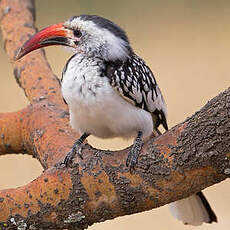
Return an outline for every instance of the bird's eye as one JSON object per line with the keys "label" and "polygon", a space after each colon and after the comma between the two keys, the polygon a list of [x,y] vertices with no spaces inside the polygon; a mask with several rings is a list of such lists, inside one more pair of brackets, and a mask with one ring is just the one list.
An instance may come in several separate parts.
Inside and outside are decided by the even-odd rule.
{"label": "bird's eye", "polygon": [[73,33],[75,37],[80,38],[82,35],[81,31],[79,30],[74,30]]}

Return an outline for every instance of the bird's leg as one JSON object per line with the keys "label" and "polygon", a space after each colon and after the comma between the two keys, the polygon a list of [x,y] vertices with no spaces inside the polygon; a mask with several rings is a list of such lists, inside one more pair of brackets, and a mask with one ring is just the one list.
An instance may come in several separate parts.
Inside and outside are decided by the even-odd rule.
{"label": "bird's leg", "polygon": [[163,134],[159,131],[159,129],[158,128],[155,128],[156,131],[159,136]]}
{"label": "bird's leg", "polygon": [[72,160],[77,153],[78,155],[81,159],[83,159],[81,153],[80,155],[81,147],[81,146],[84,141],[90,134],[88,133],[83,133],[80,138],[76,140],[76,141],[72,147],[73,148],[69,151],[64,160],[64,163],[67,167]]}
{"label": "bird's leg", "polygon": [[128,156],[126,162],[126,166],[130,168],[131,173],[135,168],[134,168],[138,161],[138,158],[141,150],[144,143],[142,139],[143,134],[142,131],[138,131],[138,134],[131,149],[128,154]]}

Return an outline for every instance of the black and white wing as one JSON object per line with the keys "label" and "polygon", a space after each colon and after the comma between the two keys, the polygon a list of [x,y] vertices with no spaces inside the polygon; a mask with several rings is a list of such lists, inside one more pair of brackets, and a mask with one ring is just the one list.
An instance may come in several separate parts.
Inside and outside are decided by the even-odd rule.
{"label": "black and white wing", "polygon": [[138,107],[150,112],[153,116],[155,128],[157,129],[161,123],[165,129],[168,130],[166,118],[167,114],[166,107],[164,99],[151,70],[145,63],[141,58],[134,54],[125,62],[119,62],[121,61],[107,63],[106,74],[109,79],[112,86],[118,91],[121,96],[131,103]]}

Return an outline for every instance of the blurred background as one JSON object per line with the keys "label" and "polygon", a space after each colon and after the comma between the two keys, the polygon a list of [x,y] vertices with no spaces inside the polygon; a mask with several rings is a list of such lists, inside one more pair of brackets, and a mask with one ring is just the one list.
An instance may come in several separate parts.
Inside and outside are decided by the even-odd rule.
{"label": "blurred background", "polygon": [[[162,90],[168,106],[168,122],[171,127],[181,122],[198,110],[210,99],[230,86],[229,66],[230,46],[229,38],[230,34],[230,1],[214,0],[205,1],[195,0],[190,1],[186,0],[147,0],[143,1],[133,0],[100,1],[80,0],[51,0],[47,1],[36,1],[36,24],[39,29],[55,23],[64,21],[73,15],[86,14],[95,14],[103,16],[113,21],[122,27],[127,33],[133,47],[137,54],[143,58],[152,69]],[[144,229],[185,229],[192,230],[196,227],[185,226],[171,216],[166,206],[154,210],[130,216],[122,217],[103,223],[93,225],[89,230],[118,229],[122,230],[129,229],[135,230]],[[20,186],[30,182],[42,173],[42,168],[38,161],[29,156],[11,154],[0,158],[0,189]],[[28,102],[23,92],[16,83],[8,57],[4,54],[3,45],[1,41],[0,58],[0,67],[1,71],[0,84],[0,112],[16,111],[27,106]],[[229,229],[230,223],[230,184],[228,180],[208,188],[204,191],[217,215],[220,223],[211,225],[205,224],[198,229],[204,230],[209,229],[222,230]],[[61,48],[51,47],[46,49],[46,53],[55,74],[60,76],[64,65],[71,54]],[[93,138],[88,141],[95,147],[109,149],[120,149],[130,145],[132,141],[125,142],[119,139],[106,141]]]}

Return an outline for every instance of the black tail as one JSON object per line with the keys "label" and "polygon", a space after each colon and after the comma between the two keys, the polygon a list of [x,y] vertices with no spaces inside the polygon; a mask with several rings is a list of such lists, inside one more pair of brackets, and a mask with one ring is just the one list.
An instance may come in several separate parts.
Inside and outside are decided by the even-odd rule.
{"label": "black tail", "polygon": [[202,192],[199,192],[195,195],[199,196],[199,199],[200,197],[202,203],[206,209],[207,212],[209,216],[209,222],[207,223],[217,222],[217,217],[211,207],[209,203]]}

